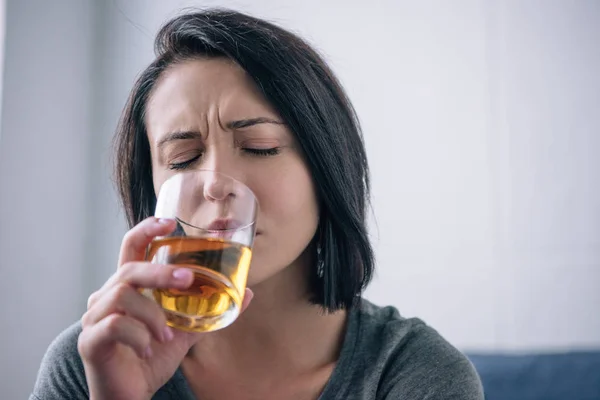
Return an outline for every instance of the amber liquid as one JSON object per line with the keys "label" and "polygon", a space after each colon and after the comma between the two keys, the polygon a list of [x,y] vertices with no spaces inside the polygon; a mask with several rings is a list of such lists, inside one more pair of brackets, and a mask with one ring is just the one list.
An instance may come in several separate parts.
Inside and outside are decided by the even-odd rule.
{"label": "amber liquid", "polygon": [[151,294],[155,300],[166,312],[168,325],[183,330],[197,332],[212,331],[226,327],[234,321],[240,313],[251,257],[251,249],[245,246],[219,239],[184,237],[172,237],[154,240],[148,249],[147,260],[162,264],[176,264],[194,271],[194,281],[187,290],[167,289],[152,289]]}

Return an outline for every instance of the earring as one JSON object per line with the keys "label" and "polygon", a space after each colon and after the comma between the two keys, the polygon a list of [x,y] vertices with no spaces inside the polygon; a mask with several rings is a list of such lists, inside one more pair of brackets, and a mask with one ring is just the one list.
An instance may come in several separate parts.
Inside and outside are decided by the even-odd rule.
{"label": "earring", "polygon": [[320,244],[318,244],[317,247],[317,276],[321,279],[324,275],[324,262],[322,254],[322,250]]}

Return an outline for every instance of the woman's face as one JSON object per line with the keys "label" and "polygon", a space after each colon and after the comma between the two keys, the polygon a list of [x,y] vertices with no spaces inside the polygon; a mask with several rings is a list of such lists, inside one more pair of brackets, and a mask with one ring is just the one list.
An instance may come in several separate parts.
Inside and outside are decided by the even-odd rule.
{"label": "woman's face", "polygon": [[318,207],[312,179],[294,137],[242,68],[225,58],[208,58],[179,63],[166,70],[157,83],[149,100],[145,119],[151,150],[154,186],[157,193],[164,181],[180,170],[209,169],[227,174],[246,184],[258,198],[257,231],[248,285],[255,285],[266,280],[294,262],[307,247],[315,233],[318,222]]}

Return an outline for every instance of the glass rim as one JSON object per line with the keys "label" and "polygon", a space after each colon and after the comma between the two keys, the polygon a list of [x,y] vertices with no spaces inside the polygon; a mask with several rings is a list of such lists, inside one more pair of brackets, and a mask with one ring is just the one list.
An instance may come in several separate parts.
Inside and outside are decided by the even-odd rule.
{"label": "glass rim", "polygon": [[257,222],[254,220],[250,222],[245,225],[239,227],[226,229],[209,229],[198,227],[186,222],[178,217],[175,217],[174,220],[181,224],[200,231],[205,232],[218,234],[219,233],[230,233],[244,230],[251,227]]}

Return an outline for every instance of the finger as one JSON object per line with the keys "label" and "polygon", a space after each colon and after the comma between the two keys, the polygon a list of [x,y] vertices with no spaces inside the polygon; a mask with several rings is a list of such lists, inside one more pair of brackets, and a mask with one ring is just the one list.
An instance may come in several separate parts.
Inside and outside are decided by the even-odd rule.
{"label": "finger", "polygon": [[97,360],[102,357],[110,354],[109,349],[117,343],[121,343],[133,349],[140,358],[146,358],[151,356],[150,343],[151,345],[151,335],[145,325],[131,317],[120,314],[113,314],[94,325],[84,328],[79,337],[78,344],[78,349],[83,359],[92,360]]}
{"label": "finger", "polygon": [[100,290],[93,293],[88,297],[87,304],[87,310],[88,310],[96,303],[100,296]]}
{"label": "finger", "polygon": [[115,313],[130,316],[146,325],[157,341],[163,342],[171,339],[170,335],[166,332],[166,318],[164,313],[160,307],[154,302],[144,296],[127,284],[122,284],[113,287],[106,295],[99,299],[93,307],[86,312],[82,318],[82,324],[84,327],[91,326],[96,324],[110,315]]}
{"label": "finger", "polygon": [[161,236],[170,233],[174,230],[176,225],[175,220],[171,219],[159,219],[151,217],[141,222],[126,233],[123,239],[120,252],[118,264],[119,267],[128,262],[144,260],[147,247],[156,236]]}
{"label": "finger", "polygon": [[121,271],[117,272],[117,281],[126,283],[136,288],[160,288],[165,289],[169,288],[180,289],[186,289],[193,283],[194,277],[192,270],[173,264],[157,264],[146,262],[135,262],[127,264]]}
{"label": "finger", "polygon": [[150,289],[157,288],[163,288],[186,289],[193,283],[193,273],[191,270],[170,264],[157,264],[141,261],[139,262],[129,262],[122,266],[104,285],[100,290],[90,296],[88,300],[88,309],[92,307],[96,302],[115,286],[125,283],[135,288],[146,288]]}
{"label": "finger", "polygon": [[240,313],[243,313],[249,305],[254,296],[254,294],[252,290],[246,287]]}

